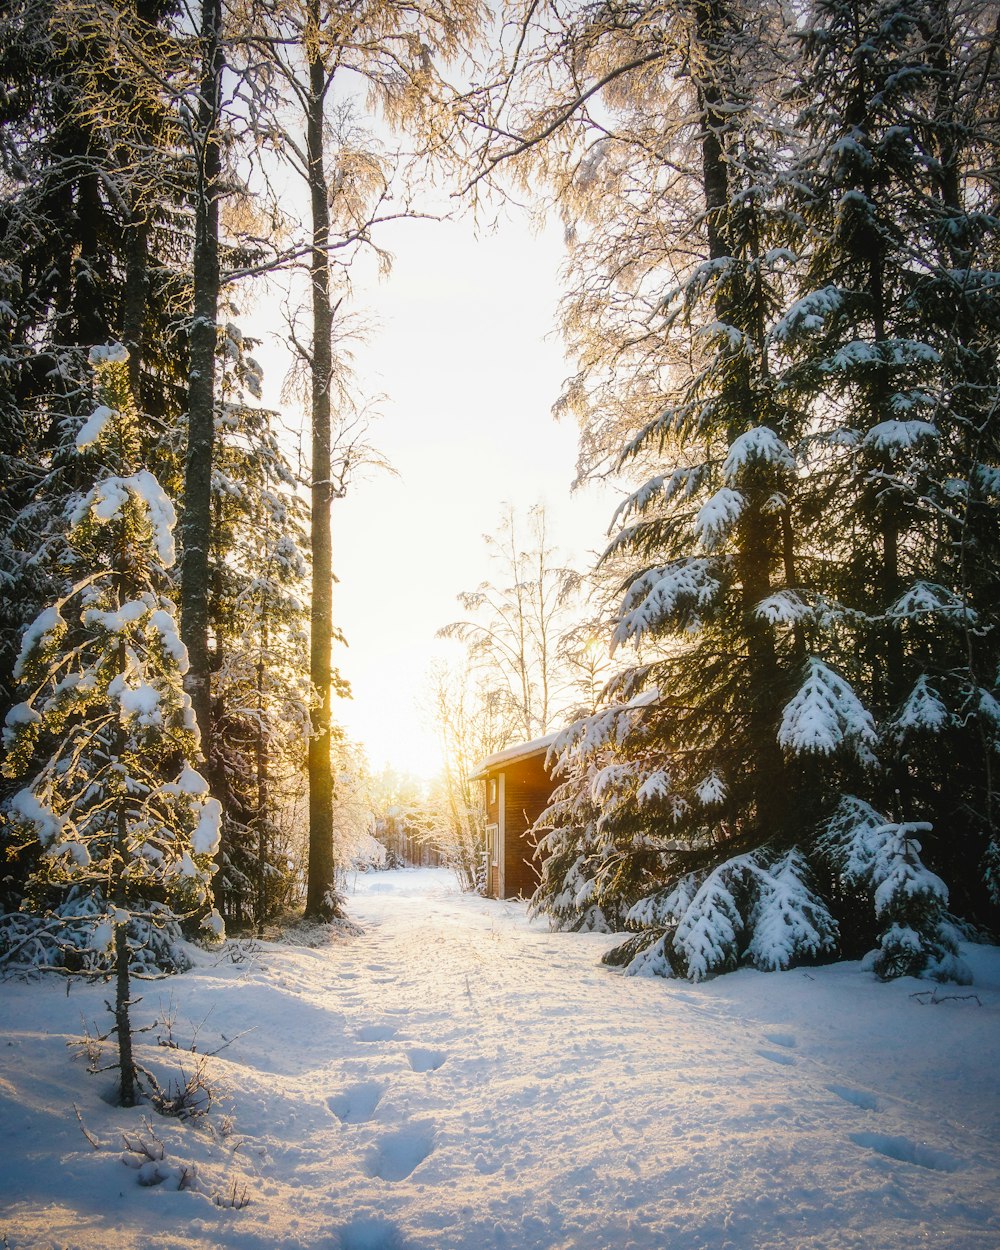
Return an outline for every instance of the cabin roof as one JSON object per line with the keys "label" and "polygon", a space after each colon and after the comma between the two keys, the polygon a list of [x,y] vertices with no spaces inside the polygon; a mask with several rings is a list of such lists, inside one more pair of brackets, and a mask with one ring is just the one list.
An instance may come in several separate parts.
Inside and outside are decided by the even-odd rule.
{"label": "cabin roof", "polygon": [[486,780],[489,774],[500,769],[509,764],[526,760],[539,755],[545,755],[560,731],[556,731],[530,742],[515,744],[489,756],[479,762],[475,769],[470,775],[470,780]]}

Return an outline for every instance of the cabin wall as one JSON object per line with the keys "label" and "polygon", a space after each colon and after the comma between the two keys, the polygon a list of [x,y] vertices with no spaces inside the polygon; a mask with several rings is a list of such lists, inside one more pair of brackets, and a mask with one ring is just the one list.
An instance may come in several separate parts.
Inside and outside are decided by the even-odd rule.
{"label": "cabin wall", "polygon": [[534,857],[535,840],[525,835],[549,802],[553,784],[544,769],[544,756],[517,764],[506,770],[505,787],[505,856],[504,897],[531,897],[540,878]]}
{"label": "cabin wall", "polygon": [[492,897],[531,897],[539,881],[538,867],[533,858],[535,850],[534,839],[526,836],[527,831],[549,803],[554,784],[545,771],[543,752],[533,757],[497,767],[488,773],[484,782],[487,826],[496,826],[503,841],[503,863],[494,865],[491,858],[487,874],[487,894]]}

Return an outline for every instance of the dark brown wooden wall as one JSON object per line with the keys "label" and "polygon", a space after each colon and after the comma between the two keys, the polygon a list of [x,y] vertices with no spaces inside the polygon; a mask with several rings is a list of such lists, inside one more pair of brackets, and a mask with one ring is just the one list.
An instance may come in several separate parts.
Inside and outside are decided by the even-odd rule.
{"label": "dark brown wooden wall", "polygon": [[505,803],[506,842],[505,849],[505,893],[507,897],[530,897],[538,882],[537,866],[533,860],[534,840],[524,835],[548,804],[553,785],[544,768],[544,755],[511,764],[506,770]]}

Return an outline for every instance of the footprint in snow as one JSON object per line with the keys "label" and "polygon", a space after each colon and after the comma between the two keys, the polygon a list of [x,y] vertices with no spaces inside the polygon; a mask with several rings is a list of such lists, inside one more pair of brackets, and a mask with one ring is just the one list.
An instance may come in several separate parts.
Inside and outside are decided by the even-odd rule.
{"label": "footprint in snow", "polygon": [[778,1032],[764,1035],[766,1041],[774,1045],[786,1048],[795,1048],[796,1044],[796,1039],[790,1034]]}
{"label": "footprint in snow", "polygon": [[432,1131],[426,1127],[403,1129],[382,1138],[370,1153],[366,1162],[366,1170],[369,1176],[395,1182],[407,1178],[432,1151],[434,1144]]}
{"label": "footprint in snow", "polygon": [[913,1164],[931,1170],[947,1172],[955,1172],[961,1169],[963,1163],[946,1152],[917,1143],[907,1138],[867,1132],[849,1134],[849,1139],[856,1144],[898,1161]]}
{"label": "footprint in snow", "polygon": [[407,1055],[411,1068],[414,1072],[421,1073],[437,1070],[443,1065],[447,1057],[446,1053],[439,1050],[416,1047],[407,1051]]}
{"label": "footprint in snow", "polygon": [[765,1050],[760,1049],[756,1053],[760,1056],[772,1062],[786,1066],[791,1066],[795,1064],[795,1059],[790,1055],[783,1053]]}
{"label": "footprint in snow", "polygon": [[361,1041],[368,1042],[384,1041],[393,1038],[396,1034],[397,1030],[394,1026],[386,1025],[366,1025],[359,1028],[358,1035]]}
{"label": "footprint in snow", "polygon": [[877,1098],[871,1093],[836,1084],[830,1084],[826,1086],[827,1090],[849,1103],[861,1109],[875,1111],[879,1110]]}
{"label": "footprint in snow", "polygon": [[375,1082],[363,1082],[343,1092],[329,1097],[327,1103],[331,1111],[344,1123],[357,1124],[370,1120],[384,1092],[384,1088]]}
{"label": "footprint in snow", "polygon": [[403,1240],[399,1229],[387,1221],[375,1218],[353,1220],[339,1231],[339,1250],[403,1250]]}

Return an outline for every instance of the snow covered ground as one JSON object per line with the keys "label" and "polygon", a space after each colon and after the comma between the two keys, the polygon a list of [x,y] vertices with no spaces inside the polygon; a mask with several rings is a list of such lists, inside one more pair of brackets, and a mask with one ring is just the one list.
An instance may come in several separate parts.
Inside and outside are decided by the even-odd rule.
{"label": "snow covered ground", "polygon": [[[202,1120],[188,1124],[107,1105],[112,1073],[95,1076],[65,1046],[93,1020],[106,1027],[105,986],[0,983],[0,1244],[10,1248],[289,1250],[872,1250],[998,1250],[1000,1231],[1000,949],[965,947],[979,1000],[922,1001],[932,987],[909,980],[881,986],[855,964],[767,975],[748,970],[701,985],[623,977],[597,964],[608,937],[554,934],[525,919],[523,905],[463,897],[442,869],[360,876],[351,911],[366,932],[311,949],[268,943],[242,961],[200,951],[194,972],[145,987],[138,1023],[174,1012],[173,1039],[205,1051],[236,1039],[206,1064],[216,1103]],[[194,1068],[193,1055],[157,1047],[155,1030],[139,1039],[140,1058],[163,1076],[173,1060]],[[123,1135],[165,1157],[142,1170],[123,1164]],[[237,1208],[215,1204],[245,1190],[249,1202]],[[939,986],[938,996],[968,992]]]}

